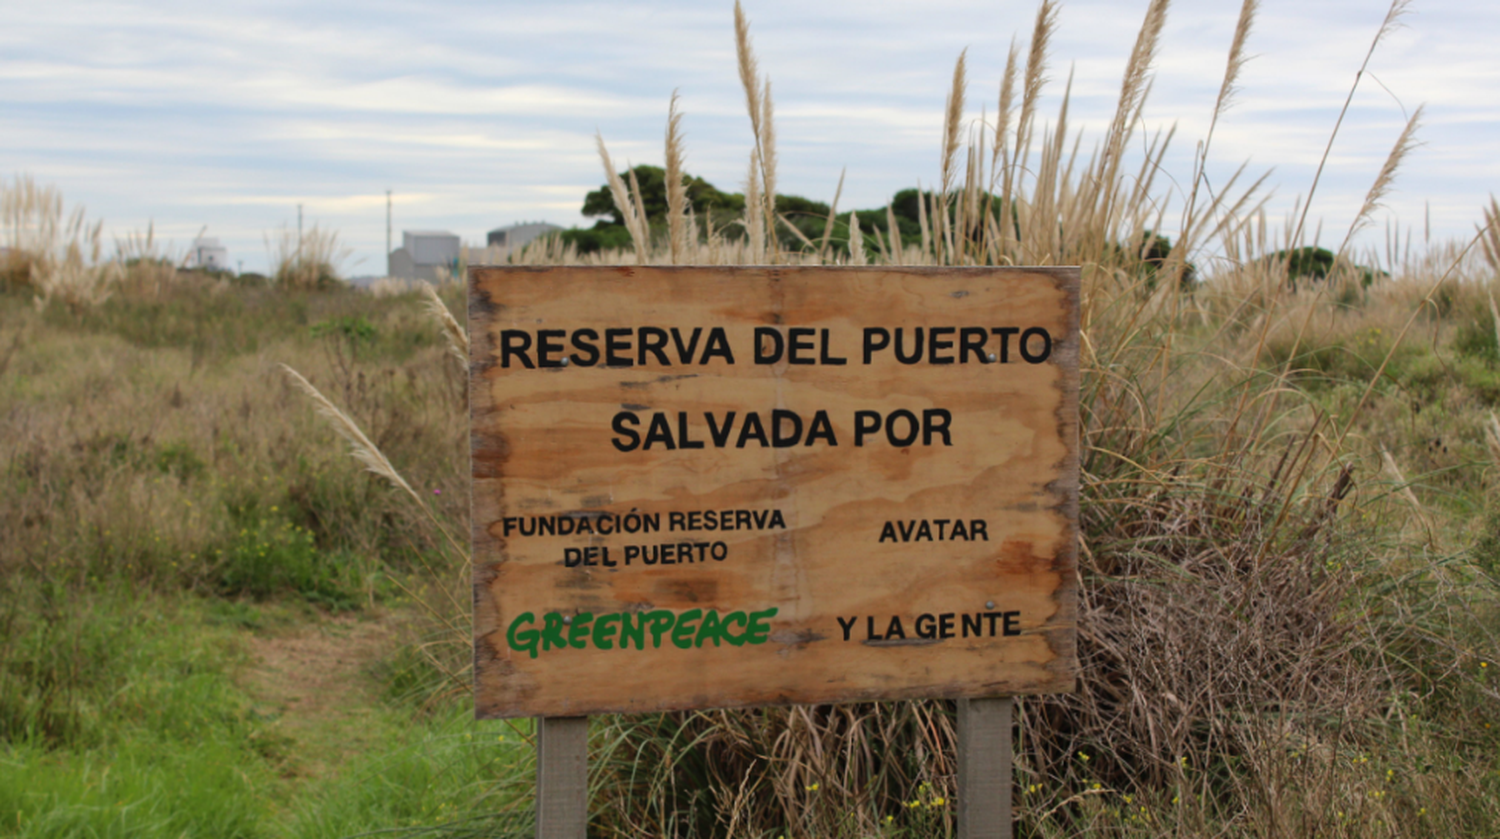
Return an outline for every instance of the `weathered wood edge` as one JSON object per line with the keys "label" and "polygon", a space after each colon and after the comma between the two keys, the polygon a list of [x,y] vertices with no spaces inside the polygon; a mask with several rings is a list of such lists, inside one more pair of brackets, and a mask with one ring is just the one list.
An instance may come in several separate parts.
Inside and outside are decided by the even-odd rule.
{"label": "weathered wood edge", "polygon": [[1075,692],[1079,666],[1077,658],[1078,575],[1081,466],[1080,392],[1081,386],[1081,268],[1070,266],[1036,270],[1051,275],[1058,287],[1068,298],[1067,335],[1079,337],[1064,344],[1058,362],[1062,375],[1059,386],[1062,391],[1062,400],[1057,409],[1058,428],[1068,454],[1059,467],[1060,477],[1048,486],[1049,491],[1061,496],[1062,502],[1057,508],[1067,524],[1066,542],[1058,555],[1055,567],[1062,580],[1053,595],[1059,610],[1055,620],[1068,628],[1052,630],[1048,644],[1060,655],[1047,666],[1067,678],[1069,685],[1063,692]]}
{"label": "weathered wood edge", "polygon": [[[1081,455],[1078,410],[1080,394],[1080,339],[1066,343],[1054,362],[1062,370],[1059,426],[1070,452],[1063,463],[1062,476],[1047,487],[1064,498],[1055,508],[1064,514],[1069,535],[1054,564],[1061,578],[1053,599],[1058,605],[1057,618],[1067,618],[1067,626],[1042,630],[1058,656],[1045,666],[1056,678],[1021,688],[1002,682],[978,684],[965,691],[939,685],[921,685],[898,691],[875,691],[830,702],[817,698],[786,696],[770,701],[712,704],[717,708],[775,707],[802,704],[831,704],[918,699],[971,699],[1075,692],[1078,667],[1076,646],[1078,531]],[[869,273],[872,269],[895,275],[936,276],[987,273],[1016,273],[1049,276],[1068,299],[1068,335],[1080,335],[1081,312],[1081,268],[1073,266],[624,266],[470,266],[468,275],[469,313],[477,306],[491,311],[505,307],[480,290],[484,275],[499,274],[595,273],[628,279],[640,272],[718,274],[727,275],[761,272],[776,280],[787,274],[803,272]],[[478,523],[471,483],[471,553],[474,608],[474,689],[478,691],[482,642],[477,632],[481,610],[488,611],[483,591],[494,579],[488,563],[479,561],[478,548],[482,542],[493,548],[504,547]],[[473,360],[493,356],[488,334],[475,335],[471,328],[470,399],[471,459],[481,444],[472,431],[480,407],[476,402],[486,367]],[[647,709],[610,705],[579,707],[569,712],[581,715],[689,710],[706,707],[690,699],[681,703],[658,703]],[[476,702],[475,719],[511,718],[498,713],[483,714]],[[520,712],[510,717],[532,716]]]}

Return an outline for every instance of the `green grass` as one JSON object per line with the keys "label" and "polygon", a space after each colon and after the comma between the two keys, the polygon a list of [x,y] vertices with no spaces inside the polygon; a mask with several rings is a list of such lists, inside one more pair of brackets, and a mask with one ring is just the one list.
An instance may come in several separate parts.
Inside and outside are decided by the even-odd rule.
{"label": "green grass", "polygon": [[204,731],[229,730],[245,721],[228,676],[240,651],[224,631],[186,631],[183,623],[198,624],[195,602],[167,600],[136,592],[128,579],[118,579],[93,586],[64,588],[46,583],[7,585],[0,613],[0,730],[5,741],[46,746],[99,746],[115,743],[144,731],[190,740]]}
{"label": "green grass", "polygon": [[313,839],[387,831],[397,836],[528,836],[532,835],[531,779],[534,775],[534,750],[524,737],[530,726],[515,730],[500,724],[474,724],[467,708],[457,708],[430,722],[406,743],[366,758],[356,770],[310,791],[304,801],[290,812],[285,836]]}
{"label": "green grass", "polygon": [[[1032,51],[1002,79],[1006,150],[992,156],[985,131],[963,156],[963,63],[956,68],[939,178],[953,193],[897,196],[906,264],[1079,264],[1083,274],[1079,691],[1020,701],[1017,826],[1020,836],[1500,836],[1500,588],[1500,457],[1482,431],[1500,402],[1500,327],[1490,313],[1500,235],[1465,265],[1446,245],[1405,266],[1377,265],[1354,280],[1289,281],[1274,254],[1306,245],[1270,234],[1252,188],[1177,176],[1142,185],[1131,174],[1165,147],[1136,134],[1164,4],[1152,5],[1121,86],[1120,130],[1088,138],[1094,153],[1067,163],[1068,135],[1036,107],[1052,6],[1041,6]],[[283,232],[279,286],[178,273],[145,241],[117,295],[35,309],[22,263],[47,260],[12,253],[0,298],[0,676],[0,834],[111,836],[475,836],[528,834],[532,763],[525,730],[471,723],[460,684],[468,661],[467,585],[441,531],[467,532],[466,377],[416,295],[383,299],[334,287],[321,260]],[[953,830],[952,705],[924,701],[597,718],[591,723],[593,824],[596,835],[811,837],[937,837]],[[764,196],[733,235],[727,218],[677,255],[661,237],[634,252],[592,253],[597,262],[784,262],[777,233],[754,241],[777,202]],[[362,467],[279,369],[292,364],[361,427],[433,509],[438,526]],[[852,257],[846,214],[829,251],[792,242],[793,259]],[[1159,283],[1173,256],[1205,263],[1203,282]],[[758,160],[775,160],[770,104],[754,115]],[[1156,237],[1166,202],[1183,209],[1173,255]],[[863,215],[867,256],[875,261],[882,216]],[[316,679],[362,648],[359,674]],[[740,60],[750,102],[762,88],[747,51]],[[269,675],[250,665],[255,650],[280,662]],[[314,252],[336,251],[333,236],[313,230]],[[524,256],[534,262],[567,258],[552,245]],[[822,212],[796,218],[822,232]],[[1005,224],[991,224],[995,189]]]}
{"label": "green grass", "polygon": [[[66,603],[46,603],[44,593],[10,594],[5,646],[0,649],[0,703],[6,728],[0,749],[0,837],[328,837],[394,827],[427,828],[458,823],[472,829],[527,825],[532,753],[522,733],[501,725],[473,723],[465,703],[451,701],[423,712],[397,702],[355,717],[365,746],[357,766],[342,766],[320,779],[305,776],[297,769],[331,757],[341,744],[279,724],[282,711],[264,708],[243,679],[248,638],[259,631],[284,632],[306,624],[306,618],[283,606],[114,589],[104,586],[94,595],[72,590]],[[329,719],[330,733],[348,722]]]}
{"label": "green grass", "polygon": [[264,836],[268,802],[256,794],[258,784],[268,783],[265,768],[249,761],[240,743],[216,739],[187,743],[132,738],[115,750],[59,754],[27,746],[14,746],[0,756],[0,811],[5,817],[0,834],[22,837],[227,837],[234,839]]}
{"label": "green grass", "polygon": [[[300,397],[267,368],[274,359],[305,365],[337,403],[347,406],[448,522],[466,522],[462,406],[438,348],[398,337],[414,301],[328,292],[305,295],[311,322],[273,325],[255,352],[222,352],[195,368],[189,345],[136,345],[129,332],[0,303],[0,340],[19,329],[25,338],[0,392],[32,417],[0,439],[0,516],[21,526],[5,546],[0,626],[0,836],[202,836],[521,836],[531,832],[532,759],[525,728],[473,723],[442,669],[463,663],[450,646],[428,657],[413,595],[452,610],[434,588],[447,568],[438,538],[405,500],[355,464]],[[1296,734],[1267,755],[1237,746],[1194,756],[1192,770],[1165,786],[1130,780],[1141,757],[1079,731],[1090,762],[1028,742],[1019,769],[1020,835],[1267,834],[1273,814],[1296,831],[1348,836],[1380,821],[1481,835],[1497,824],[1484,798],[1499,795],[1495,663],[1480,667],[1494,625],[1500,514],[1479,422],[1496,403],[1482,387],[1496,367],[1458,320],[1442,320],[1435,341],[1408,341],[1393,355],[1352,435],[1389,444],[1435,528],[1434,545],[1414,525],[1394,480],[1365,458],[1350,512],[1316,541],[1297,541],[1295,527],[1267,542],[1278,570],[1296,571],[1299,551],[1318,547],[1308,591],[1351,586],[1326,616],[1379,634],[1348,663],[1348,673],[1389,669],[1376,686],[1392,696],[1374,717],[1296,718]],[[727,810],[715,793],[730,778],[750,777],[763,835],[930,837],[952,828],[951,777],[925,775],[951,721],[941,703],[899,704],[883,709],[817,710],[813,732],[782,708],[715,718],[601,718],[593,723],[595,829],[608,836],[681,829],[703,836],[722,832]],[[1248,464],[1220,489],[1196,470],[1215,454],[1238,387],[1272,379],[1288,359],[1298,371],[1263,433],[1276,454],[1303,435],[1316,411],[1343,427],[1390,348],[1391,313],[1376,304],[1345,310],[1343,330],[1312,334],[1295,353],[1275,340],[1261,368],[1209,375],[1215,355],[1198,345],[1210,331],[1182,333],[1173,407],[1147,428],[1119,419],[1095,393],[1086,518],[1096,594],[1133,580],[1201,606],[1216,597],[1252,603],[1273,579],[1183,571],[1172,564],[1220,545],[1222,528],[1251,527],[1239,511],[1244,493],[1266,496],[1268,464]],[[269,702],[253,685],[250,650],[258,643],[326,627],[335,617],[408,622],[412,628],[366,668],[362,689],[339,715],[305,717]],[[1195,625],[1250,639],[1251,613],[1225,607]],[[837,760],[844,737],[880,745],[857,772]],[[826,761],[794,771],[792,751],[822,736]],[[1164,508],[1192,511],[1203,531],[1162,530]],[[1115,356],[1117,383],[1153,345],[1146,341]],[[1290,804],[1248,792],[1261,784],[1300,791]],[[197,301],[211,319],[241,312],[228,302]],[[1328,490],[1315,480],[1294,490],[1305,500]],[[863,798],[834,791],[870,779]],[[1130,386],[1155,395],[1149,374]],[[1155,489],[1148,504],[1137,489],[1147,479]],[[95,405],[84,422],[70,406]],[[1110,453],[1133,453],[1141,471]],[[1028,700],[1027,713],[1056,713]],[[767,800],[800,812],[790,819]]]}
{"label": "green grass", "polygon": [[291,338],[307,348],[352,340],[358,343],[362,354],[372,360],[405,361],[420,349],[438,346],[442,339],[415,310],[408,310],[368,296],[336,292],[290,292],[275,288],[238,288],[225,281],[189,280],[168,293],[152,296],[117,296],[96,307],[76,311],[57,304],[44,308],[46,325],[78,332],[118,336],[132,346],[147,349],[174,348],[188,351],[195,367],[207,363],[222,363],[237,356],[252,354]]}
{"label": "green grass", "polygon": [[[332,615],[409,625],[415,604],[408,596],[442,558],[425,526],[384,483],[363,472],[272,365],[291,362],[340,399],[447,518],[465,512],[461,382],[420,302],[412,296],[380,299],[340,290],[291,294],[255,287],[216,288],[190,281],[156,296],[121,294],[92,309],[34,308],[24,292],[0,293],[0,406],[0,516],[8,536],[0,542],[0,836],[261,837],[324,836],[390,827],[503,826],[504,818],[471,819],[531,794],[519,743],[499,744],[494,726],[475,725],[462,701],[431,691],[412,702],[385,661],[411,660],[404,634],[321,712],[280,706],[256,669],[253,650],[273,639],[340,630]],[[409,688],[432,685],[431,667],[408,678]]]}
{"label": "green grass", "polygon": [[310,531],[288,521],[261,521],[240,530],[227,548],[214,554],[210,566],[209,583],[217,593],[228,597],[246,596],[262,600],[278,595],[293,595],[334,612],[351,610],[364,604],[386,599],[394,590],[378,563],[362,560],[360,556],[348,550],[319,550]]}
{"label": "green grass", "polygon": [[275,779],[256,749],[260,729],[232,676],[244,655],[232,631],[208,625],[196,599],[166,599],[133,591],[126,580],[116,585],[61,591],[38,588],[7,591],[5,640],[0,649],[0,694],[6,745],[0,755],[0,834],[24,836],[255,836],[266,805],[252,793]]}

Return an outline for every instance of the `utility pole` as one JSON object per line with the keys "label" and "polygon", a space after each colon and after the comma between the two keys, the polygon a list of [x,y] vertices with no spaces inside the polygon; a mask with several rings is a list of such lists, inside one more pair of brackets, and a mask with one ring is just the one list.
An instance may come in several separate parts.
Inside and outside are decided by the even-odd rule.
{"label": "utility pole", "polygon": [[299,203],[297,206],[298,212],[298,232],[296,253],[297,263],[300,268],[302,257],[303,235],[303,204]]}
{"label": "utility pole", "polygon": [[386,254],[388,262],[388,269],[387,273],[389,274],[389,261],[392,250],[392,190],[388,188],[386,191],[387,202],[386,203]]}

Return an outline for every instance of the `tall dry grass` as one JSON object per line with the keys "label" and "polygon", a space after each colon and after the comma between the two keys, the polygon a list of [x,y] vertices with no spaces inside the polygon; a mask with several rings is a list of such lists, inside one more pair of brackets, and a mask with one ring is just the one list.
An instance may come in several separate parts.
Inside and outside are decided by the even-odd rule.
{"label": "tall dry grass", "polygon": [[340,267],[350,254],[350,249],[340,244],[337,233],[315,224],[305,232],[284,226],[273,235],[266,234],[266,244],[271,259],[273,279],[278,286],[288,290],[327,289],[341,284]]}
{"label": "tall dry grass", "polygon": [[96,305],[108,298],[124,274],[118,261],[103,259],[102,222],[88,223],[82,206],[65,215],[61,193],[52,187],[40,186],[29,176],[19,176],[10,184],[0,184],[0,223],[3,227],[4,245],[8,250],[4,270],[7,285],[30,288],[38,307],[44,307],[56,299],[75,311]]}
{"label": "tall dry grass", "polygon": [[[1398,401],[1371,397],[1405,356],[1414,325],[1433,323],[1436,349],[1446,313],[1479,305],[1477,253],[1500,253],[1493,203],[1474,241],[1403,265],[1397,277],[1366,290],[1355,283],[1350,243],[1378,205],[1411,148],[1420,110],[1408,122],[1343,240],[1334,274],[1322,283],[1292,283],[1289,254],[1301,246],[1323,165],[1293,216],[1278,226],[1262,211],[1264,179],[1241,167],[1218,189],[1203,189],[1213,130],[1234,100],[1258,6],[1246,0],[1232,34],[1223,79],[1184,194],[1170,195],[1159,178],[1173,132],[1144,133],[1143,118],[1168,4],[1149,2],[1123,75],[1115,112],[1093,154],[1081,158],[1081,133],[1068,125],[1070,78],[1051,123],[1040,116],[1058,7],[1042,1],[1026,49],[1010,49],[993,126],[966,126],[967,56],[960,55],[946,103],[940,168],[931,191],[919,193],[920,245],[903,245],[893,223],[871,252],[851,215],[848,263],[927,265],[1077,264],[1083,267],[1082,522],[1078,692],[1020,701],[1018,812],[1025,835],[1393,835],[1481,832],[1500,824],[1497,808],[1483,803],[1492,763],[1465,716],[1500,694],[1473,674],[1474,662],[1497,651],[1495,581],[1476,571],[1455,543],[1453,523],[1420,497],[1398,460],[1371,432]],[[602,835],[857,836],[951,832],[953,722],[948,703],[936,701],[721,711],[600,719],[594,727],[594,829]],[[743,216],[732,231],[700,225],[670,183],[666,238],[652,238],[637,184],[618,176],[602,137],[597,142],[611,192],[634,247],[582,257],[553,238],[536,241],[511,258],[515,264],[823,264],[841,259],[828,246],[838,199],[819,243],[800,235],[776,210],[776,137],[771,91],[751,48],[748,18],[736,4],[734,39],[753,138]],[[438,671],[461,676],[469,637],[436,605],[439,637],[425,648]],[[675,96],[665,130],[667,167],[678,186],[684,153]],[[1148,254],[1174,196],[1183,202],[1169,256]],[[1336,358],[1361,358],[1332,398],[1316,390]],[[1378,29],[1370,55],[1405,9],[1397,0]],[[1493,417],[1475,443],[1499,449]],[[431,307],[457,347],[456,320]],[[1437,759],[1455,751],[1476,758],[1473,765]],[[1330,150],[1348,107],[1330,131]]]}
{"label": "tall dry grass", "polygon": [[[0,520],[7,524],[0,546],[0,590],[22,576],[62,587],[108,584],[197,591],[212,595],[265,597],[304,594],[333,609],[368,602],[389,570],[407,567],[443,550],[420,512],[358,473],[332,445],[336,438],[304,411],[300,396],[274,364],[291,359],[320,387],[350,395],[343,408],[411,479],[423,498],[448,520],[463,510],[463,379],[417,296],[379,301],[350,293],[308,297],[246,287],[223,291],[179,278],[157,295],[126,291],[77,315],[60,306],[36,313],[26,292],[0,296]],[[324,349],[333,336],[316,337],[314,325],[365,322],[373,334],[357,369],[343,372]],[[298,580],[254,573],[280,563],[311,574]]]}
{"label": "tall dry grass", "polygon": [[[922,196],[920,246],[877,234],[878,253],[867,252],[851,215],[849,263],[952,265],[1075,264],[1083,266],[1083,524],[1079,691],[1073,695],[1025,698],[1019,716],[1020,819],[1027,835],[1070,835],[1079,830],[1160,835],[1402,835],[1420,817],[1420,833],[1496,825],[1496,810],[1462,803],[1486,789],[1481,770],[1424,768],[1393,784],[1397,763],[1426,760],[1465,735],[1459,725],[1412,721],[1421,711],[1495,692],[1458,673],[1467,649],[1495,649],[1495,637],[1462,612],[1494,613],[1495,587],[1466,566],[1452,537],[1439,537],[1401,468],[1359,429],[1371,420],[1369,398],[1422,312],[1474,305],[1475,245],[1500,266],[1500,211],[1490,206],[1476,241],[1405,263],[1396,280],[1367,290],[1357,286],[1351,249],[1414,146],[1421,108],[1410,117],[1338,249],[1343,273],[1298,290],[1288,272],[1291,251],[1303,246],[1314,196],[1349,106],[1340,111],[1307,197],[1281,226],[1263,212],[1265,177],[1239,167],[1225,184],[1204,188],[1213,132],[1234,101],[1258,7],[1254,0],[1242,4],[1211,118],[1183,194],[1168,195],[1159,178],[1173,131],[1143,133],[1145,107],[1168,4],[1149,2],[1124,73],[1114,114],[1092,156],[1080,157],[1081,133],[1068,125],[1071,78],[1050,124],[1040,116],[1058,7],[1043,0],[1027,48],[1009,51],[993,125],[973,131],[965,125],[966,55],[959,55],[947,99],[936,188]],[[915,831],[934,798],[952,799],[952,722],[943,702],[708,712],[600,721],[596,827],[607,835],[874,835],[894,827]],[[820,264],[832,261],[827,238],[786,248],[775,231],[792,226],[774,208],[775,144],[769,88],[751,48],[748,19],[736,3],[735,40],[753,142],[740,229],[653,242],[639,222],[631,251],[579,255],[554,241],[537,242],[513,260],[523,264]],[[1361,397],[1345,400],[1339,416],[1299,384],[1308,353],[1372,328],[1384,336]],[[1145,251],[1173,196],[1182,201],[1171,255],[1151,262]],[[601,137],[600,152],[622,215],[639,219],[639,197],[617,177]],[[1387,10],[1349,96],[1367,72],[1370,57],[1406,9],[1399,0]],[[668,161],[681,157],[675,99],[668,125]],[[680,203],[670,210],[671,230],[687,228]],[[1206,282],[1192,283],[1193,265],[1205,265]],[[952,829],[945,808],[931,828]]]}
{"label": "tall dry grass", "polygon": [[222,273],[183,269],[187,258],[157,237],[153,223],[143,232],[134,230],[115,240],[112,249],[105,248],[102,220],[89,221],[82,206],[65,213],[64,197],[56,187],[40,185],[31,176],[19,176],[8,183],[0,181],[0,246],[5,249],[0,260],[0,291],[29,291],[36,306],[44,310],[55,303],[78,316],[117,296],[133,301],[161,301],[183,286],[223,291],[229,286]]}

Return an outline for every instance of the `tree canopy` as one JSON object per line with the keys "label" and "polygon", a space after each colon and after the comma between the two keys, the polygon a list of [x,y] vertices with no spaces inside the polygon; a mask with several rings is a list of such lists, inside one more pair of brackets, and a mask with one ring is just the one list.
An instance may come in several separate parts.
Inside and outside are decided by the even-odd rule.
{"label": "tree canopy", "polygon": [[[660,167],[639,165],[619,175],[628,186],[633,171],[648,222],[656,223],[665,220],[668,208],[665,170]],[[744,195],[724,193],[701,177],[685,175],[687,198],[695,214],[701,217],[710,215],[717,211],[742,212],[744,207]],[[607,216],[610,224],[623,225],[624,218],[616,206],[608,184],[604,184],[598,189],[587,194],[581,211],[584,216],[593,217]]]}
{"label": "tree canopy", "polygon": [[[888,207],[838,212],[828,239],[835,252],[849,253],[850,214],[857,215],[866,252],[875,252],[879,247],[877,235],[888,244],[894,238],[905,247],[922,242],[920,202],[926,201],[930,213],[935,199],[931,190],[906,189],[895,192]],[[631,247],[631,237],[607,183],[586,194],[581,211],[583,216],[598,219],[592,228],[573,228],[559,234],[563,242],[576,246],[579,253]],[[684,173],[687,198],[695,216],[734,239],[745,233],[736,223],[744,216],[745,200],[743,193],[725,193],[703,178]],[[782,247],[793,252],[806,247],[802,239],[820,244],[827,226],[830,206],[826,203],[793,195],[777,194],[776,211],[796,232],[778,223],[776,233]],[[663,235],[668,210],[665,169],[642,164],[618,174],[629,188],[633,176],[653,236]],[[1131,256],[1140,260],[1142,270],[1152,275],[1162,267],[1173,245],[1167,238],[1148,231],[1139,252]],[[999,196],[983,194],[984,205],[997,221],[1014,215],[1007,213]],[[1189,286],[1195,281],[1196,269],[1189,264],[1184,272],[1183,283]],[[897,229],[893,237],[889,228],[893,216]],[[955,211],[950,204],[950,219]]]}

